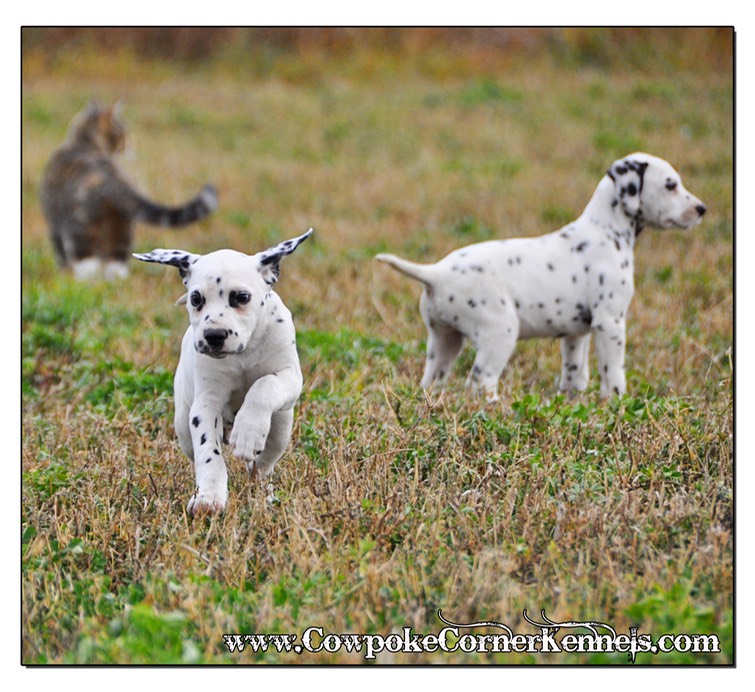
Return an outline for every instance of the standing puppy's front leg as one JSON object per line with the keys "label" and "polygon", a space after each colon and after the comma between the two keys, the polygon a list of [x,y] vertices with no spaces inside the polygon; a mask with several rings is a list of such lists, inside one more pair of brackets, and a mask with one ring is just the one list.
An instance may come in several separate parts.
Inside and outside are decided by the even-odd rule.
{"label": "standing puppy's front leg", "polygon": [[579,336],[564,336],[561,341],[562,369],[560,384],[560,391],[570,393],[583,391],[587,388],[589,377],[589,357],[590,333]]}
{"label": "standing puppy's front leg", "polygon": [[624,319],[618,318],[607,318],[598,325],[593,325],[596,352],[601,380],[600,394],[605,398],[615,395],[623,395],[626,390],[625,365],[624,361],[625,357],[626,324]]}
{"label": "standing puppy's front leg", "polygon": [[188,511],[192,514],[223,512],[228,497],[227,478],[227,470],[221,451],[223,429],[222,410],[218,403],[197,398],[191,407],[189,418],[189,423],[193,447],[196,479],[196,490],[188,505]]}

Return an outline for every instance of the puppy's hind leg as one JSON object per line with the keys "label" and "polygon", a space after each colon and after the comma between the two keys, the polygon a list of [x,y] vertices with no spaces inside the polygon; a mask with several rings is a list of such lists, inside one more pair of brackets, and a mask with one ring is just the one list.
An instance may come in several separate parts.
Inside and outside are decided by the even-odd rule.
{"label": "puppy's hind leg", "polygon": [[432,320],[428,320],[428,335],[426,351],[426,360],[424,374],[420,385],[425,389],[429,389],[435,381],[442,383],[448,378],[451,368],[463,345],[464,337],[460,332],[444,325],[438,325]]}
{"label": "puppy's hind leg", "polygon": [[473,394],[483,394],[488,402],[498,401],[498,382],[510,358],[516,344],[517,339],[516,335],[505,329],[499,329],[492,332],[486,333],[483,337],[473,340],[477,351],[476,357],[471,370],[467,379],[467,386]]}

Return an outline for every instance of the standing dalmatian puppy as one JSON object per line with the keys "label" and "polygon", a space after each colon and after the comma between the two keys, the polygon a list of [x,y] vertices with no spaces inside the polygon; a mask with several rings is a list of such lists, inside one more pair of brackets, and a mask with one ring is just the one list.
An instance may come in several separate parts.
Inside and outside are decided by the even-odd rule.
{"label": "standing dalmatian puppy", "polygon": [[483,393],[489,400],[497,399],[497,384],[518,340],[537,336],[562,339],[561,391],[571,392],[584,390],[588,384],[590,335],[594,336],[603,397],[625,393],[626,314],[634,291],[634,244],[643,227],[689,229],[700,221],[707,208],[684,187],[678,173],[663,159],[644,153],[636,153],[615,162],[603,178],[581,216],[563,228],[544,236],[482,242],[453,252],[435,264],[416,264],[385,253],[375,257],[424,285],[419,307],[428,331],[426,361],[422,387],[445,381],[465,339],[470,339],[477,353],[467,384],[471,391]]}
{"label": "standing dalmatian puppy", "polygon": [[145,254],[133,255],[139,260],[177,266],[187,292],[179,301],[187,306],[190,324],[183,338],[180,358],[174,381],[175,407],[175,428],[182,450],[195,463],[196,491],[188,503],[190,514],[221,512],[225,507],[228,495],[226,465],[221,451],[224,438],[224,425],[232,426],[229,442],[236,456],[246,461],[248,469],[263,478],[270,473],[289,443],[293,422],[293,409],[302,389],[302,378],[296,346],[296,336],[291,314],[272,288],[279,276],[279,263],[313,232],[311,228],[307,233],[257,254],[247,255],[231,250],[221,250],[202,256],[179,250],[157,249]]}

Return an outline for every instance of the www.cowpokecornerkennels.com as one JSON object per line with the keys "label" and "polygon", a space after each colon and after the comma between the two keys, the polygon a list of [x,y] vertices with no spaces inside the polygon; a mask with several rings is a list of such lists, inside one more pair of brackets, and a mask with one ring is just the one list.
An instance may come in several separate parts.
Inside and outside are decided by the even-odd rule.
{"label": "www.cowpokecornerkennels.com", "polygon": [[[638,628],[632,626],[627,634],[619,633],[608,624],[591,621],[552,622],[541,612],[542,622],[531,619],[525,610],[522,617],[537,630],[533,633],[516,633],[505,624],[491,621],[462,624],[450,622],[438,611],[438,617],[445,625],[436,633],[420,634],[405,626],[402,631],[388,634],[344,634],[328,633],[321,627],[311,626],[300,634],[223,634],[224,642],[230,653],[268,653],[310,655],[356,654],[371,662],[382,654],[411,657],[418,654],[555,654],[626,654],[628,662],[636,663],[638,654],[660,655],[675,653],[710,655],[721,653],[718,635],[691,633],[653,635],[638,632]],[[499,629],[500,633],[469,631],[482,628]]]}

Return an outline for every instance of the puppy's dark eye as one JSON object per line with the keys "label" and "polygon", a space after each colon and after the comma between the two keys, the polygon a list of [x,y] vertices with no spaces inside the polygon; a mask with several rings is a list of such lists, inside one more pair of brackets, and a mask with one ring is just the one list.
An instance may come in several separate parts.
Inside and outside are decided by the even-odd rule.
{"label": "puppy's dark eye", "polygon": [[232,291],[229,296],[229,305],[232,307],[236,307],[247,304],[251,299],[251,294],[246,291],[237,291],[239,292]]}
{"label": "puppy's dark eye", "polygon": [[677,182],[672,180],[667,180],[665,186],[667,190],[672,191],[676,189],[677,187]]}
{"label": "puppy's dark eye", "polygon": [[201,307],[204,301],[202,295],[197,291],[193,291],[190,295],[190,301],[192,306],[197,307]]}

